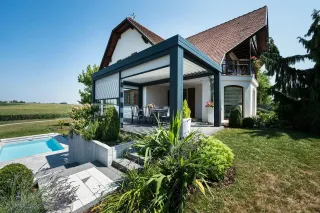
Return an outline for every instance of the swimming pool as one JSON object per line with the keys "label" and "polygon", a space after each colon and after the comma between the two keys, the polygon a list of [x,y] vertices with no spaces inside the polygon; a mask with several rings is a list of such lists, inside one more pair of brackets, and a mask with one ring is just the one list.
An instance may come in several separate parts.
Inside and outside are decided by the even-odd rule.
{"label": "swimming pool", "polygon": [[4,145],[0,148],[0,162],[17,159],[18,158],[28,157],[34,155],[43,153],[56,151],[64,149],[60,144],[61,143],[57,142],[53,137],[48,138],[47,136],[47,138],[35,139],[30,141],[28,140],[17,142],[11,142]]}

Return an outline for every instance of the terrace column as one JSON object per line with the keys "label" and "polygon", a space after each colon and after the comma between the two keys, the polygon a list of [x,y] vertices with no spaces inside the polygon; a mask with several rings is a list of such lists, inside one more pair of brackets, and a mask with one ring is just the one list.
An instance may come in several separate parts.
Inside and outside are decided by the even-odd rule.
{"label": "terrace column", "polygon": [[121,80],[121,74],[120,72],[119,79],[119,110],[120,126],[122,129],[123,125],[123,115],[124,99],[123,84],[123,80]]}
{"label": "terrace column", "polygon": [[182,112],[183,104],[183,59],[184,51],[181,47],[177,46],[174,46],[170,51],[170,114],[171,120],[173,120],[175,115],[179,112],[181,113]]}
{"label": "terrace column", "polygon": [[143,86],[139,86],[138,91],[138,104],[139,108],[143,108]]}
{"label": "terrace column", "polygon": [[214,75],[214,126],[216,127],[220,127],[221,125],[221,72],[215,72]]}
{"label": "terrace column", "polygon": [[92,105],[95,101],[95,80],[93,80],[92,83],[92,98],[91,96],[92,100]]}

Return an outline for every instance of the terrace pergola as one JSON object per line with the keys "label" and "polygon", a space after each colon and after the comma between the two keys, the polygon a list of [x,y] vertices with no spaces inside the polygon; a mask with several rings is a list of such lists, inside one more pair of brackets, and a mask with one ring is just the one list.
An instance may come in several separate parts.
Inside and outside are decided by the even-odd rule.
{"label": "terrace pergola", "polygon": [[186,80],[208,76],[214,76],[214,126],[218,127],[221,126],[221,100],[220,96],[221,92],[221,67],[188,41],[179,35],[177,35],[140,52],[135,53],[128,57],[100,70],[92,76],[93,80],[92,91],[93,92],[92,101],[95,102],[100,100],[115,99],[119,99],[119,113],[121,125],[123,124],[124,90],[124,86],[134,86],[138,88],[139,92],[139,106],[142,107],[142,103],[143,87],[160,84],[169,83],[170,95],[170,115],[174,115],[182,111],[183,103],[183,82]]}

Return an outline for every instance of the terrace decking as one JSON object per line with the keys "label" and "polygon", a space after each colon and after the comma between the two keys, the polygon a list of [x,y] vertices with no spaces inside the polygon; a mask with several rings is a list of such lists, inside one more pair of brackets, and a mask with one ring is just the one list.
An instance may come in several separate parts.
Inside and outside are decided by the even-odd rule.
{"label": "terrace decking", "polygon": [[[145,135],[149,134],[155,130],[158,126],[157,125],[143,124],[142,123],[140,124],[135,122],[132,124],[131,125],[131,120],[127,119],[124,120],[123,131],[131,132],[136,134]],[[216,133],[224,128],[223,126],[219,127],[215,127],[212,125],[207,123],[197,122],[192,122],[191,127],[191,131],[198,131],[206,135],[212,135]],[[161,127],[166,128],[170,127],[168,126],[170,125],[164,125]]]}

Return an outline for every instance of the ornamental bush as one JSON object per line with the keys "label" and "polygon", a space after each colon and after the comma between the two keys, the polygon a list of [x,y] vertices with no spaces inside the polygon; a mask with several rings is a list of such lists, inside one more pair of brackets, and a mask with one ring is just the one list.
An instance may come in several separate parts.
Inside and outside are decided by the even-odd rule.
{"label": "ornamental bush", "polygon": [[251,117],[247,117],[243,119],[242,124],[244,128],[253,128],[255,123],[255,120]]}
{"label": "ornamental bush", "polygon": [[232,166],[234,155],[232,151],[229,147],[213,137],[206,137],[201,139],[201,143],[200,150],[199,150],[202,162],[203,162],[202,165],[208,165],[209,170],[208,168],[207,174],[209,179],[212,180],[217,180],[222,179],[226,172],[228,168]]}
{"label": "ornamental bush", "polygon": [[93,121],[94,113],[98,111],[99,109],[97,106],[88,104],[84,104],[86,105],[77,106],[73,107],[69,113],[69,115],[72,120],[71,127],[72,125],[73,130],[74,130],[78,133],[82,130],[89,125],[89,123]]}
{"label": "ornamental bush", "polygon": [[190,118],[191,112],[190,108],[189,108],[187,100],[184,100],[183,105],[183,118]]}
{"label": "ornamental bush", "polygon": [[15,196],[23,191],[27,190],[31,190],[31,189],[33,185],[33,179],[34,179],[32,171],[22,164],[16,163],[12,164],[10,164],[0,169],[0,196],[8,197],[11,196]]}
{"label": "ornamental bush", "polygon": [[242,115],[241,111],[239,107],[234,107],[231,111],[229,121],[229,126],[234,128],[238,128],[241,127],[242,121]]}
{"label": "ornamental bush", "polygon": [[105,111],[104,115],[98,120],[100,120],[99,122],[100,124],[98,128],[96,136],[98,140],[100,140],[103,142],[109,142],[116,141],[118,138],[120,130],[120,121],[118,113],[115,108],[114,106],[109,106]]}

